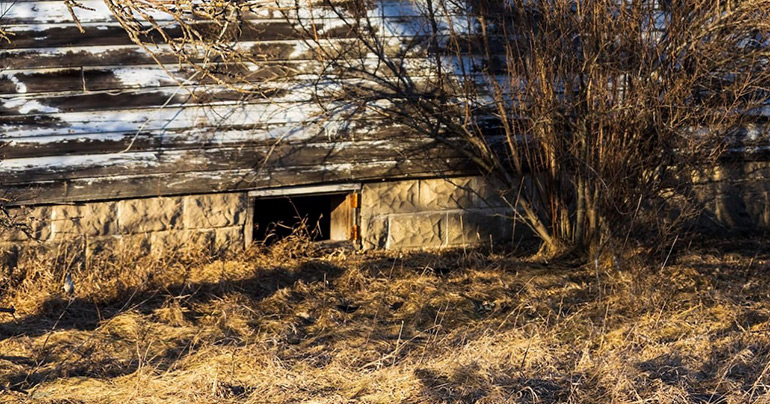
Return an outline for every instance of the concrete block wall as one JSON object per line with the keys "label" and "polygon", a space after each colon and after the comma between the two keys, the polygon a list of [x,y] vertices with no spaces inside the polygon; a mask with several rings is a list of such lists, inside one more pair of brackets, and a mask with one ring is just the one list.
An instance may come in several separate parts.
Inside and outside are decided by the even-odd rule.
{"label": "concrete block wall", "polygon": [[361,192],[361,222],[362,246],[364,250],[381,249],[413,249],[455,247],[488,243],[491,237],[495,243],[511,240],[517,234],[522,235],[525,230],[524,226],[514,226],[510,209],[500,198],[496,189],[481,177],[461,177],[463,178],[410,180],[365,184]]}
{"label": "concrete block wall", "polygon": [[32,238],[17,230],[0,230],[0,240],[7,247],[11,245],[17,247],[27,244],[54,244],[82,239],[89,249],[97,249],[110,243],[123,243],[156,252],[169,248],[178,248],[194,244],[207,246],[213,249],[242,245],[248,205],[246,193],[215,194],[148,198],[77,204],[12,208],[9,213],[18,220],[28,223],[32,231]]}

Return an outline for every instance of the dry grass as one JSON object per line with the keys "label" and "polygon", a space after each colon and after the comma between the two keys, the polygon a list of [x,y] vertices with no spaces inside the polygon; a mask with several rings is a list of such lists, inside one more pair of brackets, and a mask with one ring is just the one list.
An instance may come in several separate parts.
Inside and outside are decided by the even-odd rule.
{"label": "dry grass", "polygon": [[[740,249],[724,246],[679,252],[664,268],[649,268],[627,257],[615,268],[601,268],[599,285],[593,267],[535,263],[529,259],[479,252],[354,255],[344,251],[307,253],[313,245],[291,240],[270,249],[254,250],[239,258],[213,259],[191,250],[162,259],[138,255],[129,248],[89,259],[85,269],[74,249],[23,257],[15,270],[6,274],[0,306],[16,305],[17,319],[1,313],[0,322],[0,400],[69,403],[307,402],[326,403],[370,402],[603,403],[770,403],[770,276],[770,254],[760,239],[744,243]],[[60,293],[61,280],[68,269],[78,285],[73,299]]]}

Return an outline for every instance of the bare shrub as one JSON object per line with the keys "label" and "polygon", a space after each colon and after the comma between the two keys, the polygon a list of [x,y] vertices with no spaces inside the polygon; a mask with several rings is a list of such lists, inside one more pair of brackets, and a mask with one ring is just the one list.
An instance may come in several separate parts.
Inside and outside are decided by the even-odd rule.
{"label": "bare shrub", "polygon": [[[717,2],[683,1],[658,8],[657,2],[574,1],[506,2],[427,0],[405,5],[417,21],[406,27],[377,20],[363,2],[342,6],[331,5],[336,17],[346,22],[367,57],[359,57],[360,50],[323,52],[328,46],[321,40],[314,42],[330,68],[320,74],[343,88],[335,96],[342,111],[371,109],[395,119],[419,135],[433,137],[466,155],[480,170],[502,185],[500,192],[520,218],[534,230],[549,254],[575,250],[600,249],[610,238],[635,226],[654,227],[655,221],[639,220],[647,215],[673,215],[656,229],[676,228],[688,204],[672,203],[671,195],[689,202],[692,169],[716,164],[730,137],[746,123],[763,121],[761,107],[768,102],[770,79],[767,44],[770,4],[766,0]],[[399,31],[411,36],[394,45],[392,36]],[[311,32],[316,22],[300,19],[300,26]],[[299,18],[297,10],[286,18]]]}
{"label": "bare shrub", "polygon": [[[588,3],[565,0],[532,2],[515,0],[501,2],[446,0],[405,1],[394,6],[404,18],[388,18],[380,5],[358,0],[347,2],[327,2],[314,8],[311,3],[267,1],[208,3],[107,2],[135,43],[144,44],[142,23],[147,22],[186,63],[220,83],[248,90],[248,76],[211,76],[217,66],[244,64],[260,57],[236,46],[236,27],[244,14],[269,8],[293,25],[319,62],[315,99],[326,113],[319,120],[345,120],[372,111],[398,123],[415,136],[430,137],[466,156],[481,173],[492,178],[518,218],[534,230],[549,255],[576,250],[598,249],[616,235],[639,227],[659,233],[681,222],[682,205],[671,206],[669,195],[682,195],[690,201],[689,184],[694,167],[715,164],[730,137],[745,124],[762,120],[761,106],[768,101],[770,82],[767,45],[769,0],[709,2],[698,0],[671,2],[597,0]],[[155,12],[170,14],[183,29],[181,36],[171,37],[149,17]],[[318,28],[327,19],[347,29],[350,40],[335,40]],[[645,219],[651,213],[675,216],[660,225]],[[203,32],[199,20],[213,22],[214,31]],[[201,52],[186,52],[187,48],[200,48]],[[203,59],[191,59],[190,54],[203,55]]]}
{"label": "bare shrub", "polygon": [[[268,95],[272,90],[258,85],[253,79],[255,71],[248,66],[264,60],[266,55],[252,53],[239,45],[238,40],[242,34],[244,13],[271,8],[272,1],[262,0],[241,2],[231,1],[202,1],[151,2],[128,0],[104,0],[107,6],[133,42],[137,44],[154,58],[160,66],[165,66],[160,60],[158,54],[166,49],[157,47],[158,40],[165,44],[173,54],[177,56],[179,64],[193,69],[195,73],[190,76],[187,81],[178,83],[187,89],[190,83],[197,81],[212,81],[217,84],[241,92]],[[153,17],[157,15],[171,16],[173,23],[159,22]],[[178,28],[179,32],[169,32],[173,28]],[[282,78],[274,77],[276,81]]]}

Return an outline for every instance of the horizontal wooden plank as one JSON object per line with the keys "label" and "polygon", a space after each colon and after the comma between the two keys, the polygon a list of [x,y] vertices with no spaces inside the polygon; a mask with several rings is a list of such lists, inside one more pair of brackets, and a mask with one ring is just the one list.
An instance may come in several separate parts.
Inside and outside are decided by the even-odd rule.
{"label": "horizontal wooden plank", "polygon": [[21,106],[30,115],[0,116],[0,132],[7,138],[43,135],[59,135],[83,133],[116,132],[137,132],[167,129],[168,130],[201,127],[215,128],[219,126],[245,126],[256,123],[267,124],[303,123],[314,120],[314,115],[321,112],[320,108],[311,104],[305,105],[296,103],[201,106],[114,110],[107,111],[62,113],[54,112],[45,105],[38,104],[34,101]]}
{"label": "horizontal wooden plank", "polygon": [[[1,49],[24,49],[93,46],[133,45],[132,41],[122,26],[114,22],[96,25],[90,24],[83,26],[84,32],[79,31],[81,27],[74,24],[62,25],[21,25],[6,30],[12,35],[10,43],[0,44]],[[195,27],[199,32],[211,34],[211,39],[217,39],[227,43],[231,41],[265,41],[304,40],[313,38],[312,33],[298,28],[286,21],[245,20],[238,26],[232,26],[223,33],[216,23],[206,22],[195,23]],[[354,36],[357,27],[342,23],[338,23],[333,26],[325,26],[324,22],[315,22],[316,33],[324,38],[349,38]],[[145,34],[139,37],[144,43],[163,43],[164,39],[157,30],[148,30]],[[183,33],[178,24],[163,25],[164,33],[172,38],[181,38]]]}
{"label": "horizontal wooden plank", "polygon": [[[2,21],[4,25],[28,25],[62,23],[72,23],[72,17],[64,1],[17,1],[7,7]],[[97,23],[114,21],[114,17],[106,4],[100,0],[81,0],[77,2],[84,7],[74,9],[76,15],[82,23]],[[170,15],[164,13],[155,13],[150,16],[158,21],[171,21]]]}
{"label": "horizontal wooden plank", "polygon": [[[299,104],[323,102],[330,97],[335,99],[343,86],[359,86],[384,96],[391,92],[378,81],[362,80],[353,78],[331,77],[321,79],[313,75],[303,75],[281,81],[247,84],[241,86],[203,85],[195,83],[161,87],[144,87],[114,90],[88,91],[79,90],[44,93],[26,93],[6,95],[0,95],[0,116],[25,115],[45,113],[64,113],[139,108],[209,106],[247,104]],[[426,86],[431,90],[435,77],[415,77],[411,78],[418,90]]]}
{"label": "horizontal wooden plank", "polygon": [[[155,58],[136,45],[88,46],[40,48],[26,49],[0,49],[0,68],[9,69],[60,67],[75,67],[117,65],[146,65],[158,62],[166,64],[173,64],[179,61],[178,57],[166,44],[160,44],[152,47]],[[257,60],[315,60],[315,53],[302,41],[266,41],[264,42],[239,42],[238,46]],[[194,61],[197,53],[193,53],[191,57]],[[195,52],[194,48],[189,51]]]}
{"label": "horizontal wooden plank", "polygon": [[[291,81],[283,82],[279,81],[251,84],[236,88],[214,85],[197,85],[139,88],[120,90],[86,91],[65,91],[50,93],[0,95],[0,116],[11,117],[55,113],[59,114],[136,109],[205,107],[251,105],[255,108],[260,104],[286,105],[293,104],[332,105],[331,100],[339,100],[341,88],[357,88],[372,96],[376,95],[380,98],[395,97],[393,89],[379,81],[337,78],[320,80],[316,77],[298,77]],[[436,78],[415,76],[411,78],[416,94],[424,94],[432,92],[435,88]],[[389,85],[394,86],[398,83],[394,78]],[[479,96],[483,94],[484,87],[480,86]]]}
{"label": "horizontal wooden plank", "polygon": [[[176,88],[183,82],[189,89],[218,84],[212,78],[198,76],[190,67],[173,64],[161,67],[155,64],[143,65],[92,67],[4,69],[0,73],[0,97],[17,95],[32,96],[36,94],[47,96],[53,93],[70,93],[75,94],[101,92],[117,92],[131,89]],[[267,62],[221,65],[217,66],[218,77],[227,80],[237,76],[239,80],[248,80],[256,88],[286,88],[290,85],[297,87],[315,85],[318,80],[319,74],[323,73],[325,81],[335,81],[339,75],[347,73],[338,68],[331,67],[320,61],[274,61]],[[427,80],[435,78],[435,66],[433,61],[421,58],[405,60],[400,64],[413,80]],[[474,61],[467,58],[463,62],[463,67],[468,75],[480,83],[487,79],[477,68],[483,64],[483,60]],[[378,71],[378,78],[387,79],[395,74],[378,67],[379,60],[373,57],[357,61],[369,71]],[[460,63],[450,58],[444,58],[444,70],[454,64],[456,72],[461,72]],[[504,81],[505,77],[500,76],[500,81]]]}
{"label": "horizontal wooden plank", "polygon": [[[42,113],[60,113],[94,111],[107,109],[114,110],[120,110],[124,108],[129,108],[161,106],[167,103],[173,106],[182,106],[192,99],[190,95],[182,91],[141,91],[133,94],[125,94],[121,92],[113,93],[88,93],[69,96],[25,97],[0,98],[0,115],[9,118],[13,116],[27,116]],[[235,93],[235,100],[230,92],[223,92],[223,97],[228,97],[230,101],[236,101],[244,95]]]}
{"label": "horizontal wooden plank", "polygon": [[359,183],[341,183],[343,184],[321,185],[302,186],[292,187],[284,187],[268,189],[255,190],[248,193],[248,197],[255,197],[259,198],[270,197],[280,197],[300,195],[319,194],[332,194],[356,192],[362,190],[362,185]]}
{"label": "horizontal wooden plank", "polygon": [[349,122],[345,127],[332,132],[320,126],[298,127],[294,125],[276,126],[255,125],[249,128],[217,128],[216,130],[201,128],[133,133],[120,132],[53,136],[41,136],[6,139],[0,138],[0,159],[4,160],[40,157],[150,151],[158,153],[175,150],[197,150],[211,148],[232,148],[271,147],[278,144],[289,145],[330,142],[368,142],[380,140],[386,140],[390,142],[413,142],[415,137],[409,129],[401,125],[382,120],[374,124],[370,121],[359,121]]}
{"label": "horizontal wooden plank", "polygon": [[122,110],[135,108],[186,107],[197,105],[233,105],[241,103],[276,103],[283,104],[288,102],[307,103],[312,101],[311,94],[306,90],[302,93],[301,89],[296,89],[294,95],[285,90],[266,88],[254,94],[246,94],[233,89],[217,87],[199,88],[193,86],[187,90],[177,87],[168,87],[160,89],[138,89],[121,91],[78,92],[62,95],[56,95],[0,97],[0,116],[31,115],[43,113],[70,113],[96,111]]}
{"label": "horizontal wooden plank", "polygon": [[77,154],[89,154],[116,153],[124,151],[145,151],[158,149],[162,147],[161,142],[163,138],[163,132],[144,133],[134,134],[125,133],[87,134],[67,136],[43,136],[9,139],[0,138],[0,160],[23,159],[52,156],[61,156]]}
{"label": "horizontal wooden plank", "polygon": [[[150,65],[93,67],[25,69],[0,71],[0,95],[41,94],[68,92],[78,92],[119,91],[129,89],[168,87],[178,87],[182,82],[190,86],[213,84],[213,80],[195,80],[192,69],[177,64],[165,66],[165,69],[155,64]],[[251,81],[261,82],[287,76],[295,69],[305,70],[304,63],[296,63],[292,66],[284,66],[274,63],[266,63],[255,66],[252,71],[247,67],[232,66],[228,69],[222,67],[223,73],[248,74]]]}
{"label": "horizontal wooden plank", "polygon": [[199,81],[187,80],[193,74],[189,69],[169,66],[168,72],[156,64],[145,66],[119,66],[103,68],[63,68],[41,69],[9,70],[0,72],[0,97],[5,98],[12,96],[32,96],[36,94],[47,96],[53,93],[84,93],[105,92],[112,93],[134,89],[151,89],[167,87],[179,87],[181,82],[191,87],[198,85]]}
{"label": "horizontal wooden plank", "polygon": [[130,175],[34,183],[17,186],[3,186],[2,195],[9,200],[11,206],[50,203],[69,203],[86,201],[187,194],[259,189],[325,183],[379,181],[389,179],[430,177],[474,173],[473,169],[466,159],[446,159],[373,161],[354,165],[347,163],[321,165],[298,168],[274,168],[257,172],[253,170],[234,170],[211,172],[191,172],[164,174]]}
{"label": "horizontal wooden plank", "polygon": [[[72,18],[64,2],[55,0],[47,1],[16,1],[7,7],[3,21],[5,25],[22,25],[72,23]],[[330,8],[325,0],[279,0],[269,2],[257,3],[249,9],[244,10],[247,17],[277,19],[287,15],[308,19],[329,19],[334,18],[338,15]],[[410,0],[380,0],[370,3],[368,15],[372,17],[418,17],[424,15],[425,6],[418,1]],[[83,7],[74,8],[75,13],[81,23],[90,24],[110,22],[115,19],[103,0],[78,0]],[[162,12],[148,12],[149,16],[160,23],[174,20],[169,14]],[[335,9],[342,12],[349,11],[348,6],[343,2],[335,4]],[[460,9],[447,10],[453,15],[461,14]]]}
{"label": "horizontal wooden plank", "polygon": [[15,185],[57,180],[106,177],[128,173],[135,175],[197,171],[217,171],[249,168],[259,171],[266,167],[300,168],[322,164],[338,164],[347,163],[352,165],[374,161],[451,156],[455,152],[428,140],[416,140],[396,142],[385,139],[372,141],[311,143],[305,144],[278,144],[271,147],[205,148],[186,150],[166,150],[102,154],[63,155],[4,160],[0,162],[0,184]]}
{"label": "horizontal wooden plank", "polygon": [[[324,103],[324,108],[329,109],[338,106],[344,107],[341,112],[331,115],[315,103],[284,102],[280,103],[214,105],[208,106],[195,105],[184,107],[150,108],[63,113],[48,110],[45,105],[31,101],[16,108],[23,108],[29,115],[0,115],[0,133],[7,139],[40,136],[55,136],[102,133],[139,133],[147,131],[205,128],[212,130],[233,127],[248,128],[256,124],[263,125],[294,126],[298,132],[308,127],[319,127],[329,132],[336,132],[345,128],[347,119],[365,120],[383,118],[379,112],[370,108],[359,111],[352,110],[349,104]],[[381,110],[388,108],[394,110],[401,110],[398,100],[379,100],[376,106]],[[349,116],[344,113],[354,114]]]}
{"label": "horizontal wooden plank", "polygon": [[[110,65],[148,65],[158,62],[171,65],[179,62],[179,57],[165,43],[149,46],[154,55],[151,55],[137,45],[83,46],[64,46],[56,47],[4,49],[0,46],[0,68],[9,69],[101,66]],[[355,39],[340,38],[340,39],[319,40],[320,45],[312,42],[300,40],[268,41],[241,41],[237,43],[237,50],[257,61],[302,61],[319,59],[319,45],[326,52],[333,55],[343,50],[350,60],[367,57],[368,51],[364,46],[355,45]],[[443,47],[437,50],[429,50],[430,38],[421,36],[382,37],[383,43],[391,43],[388,49],[399,53],[393,58],[406,60],[425,58],[429,53],[454,54]],[[463,54],[483,56],[484,52],[477,39],[467,38],[461,45]],[[190,60],[200,60],[204,48],[189,46],[184,50]],[[392,41],[401,42],[409,51],[405,53],[397,47],[393,45]],[[492,54],[503,54],[505,50],[498,47],[491,49]],[[444,41],[440,39],[440,46],[445,46]]]}

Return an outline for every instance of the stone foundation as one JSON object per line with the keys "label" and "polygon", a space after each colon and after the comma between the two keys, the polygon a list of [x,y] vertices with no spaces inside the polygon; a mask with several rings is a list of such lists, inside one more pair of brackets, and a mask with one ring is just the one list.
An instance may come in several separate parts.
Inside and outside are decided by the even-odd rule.
{"label": "stone foundation", "polygon": [[[243,248],[250,226],[249,198],[247,192],[149,198],[61,205],[11,208],[11,215],[29,224],[32,238],[18,230],[0,229],[0,250],[15,253],[25,245],[54,246],[62,242],[82,241],[87,251],[96,251],[112,243],[118,243],[158,253],[170,248],[177,249],[186,245],[203,246],[212,250]],[[532,236],[527,227],[512,220],[510,207],[501,200],[496,189],[481,177],[407,180],[364,184],[361,189],[360,218],[361,247],[366,250],[381,249],[430,249],[516,241]],[[748,162],[729,165],[695,174],[694,194],[707,206],[701,220],[704,228],[742,232],[770,230],[770,162]]]}
{"label": "stone foundation", "polygon": [[[248,197],[245,193],[233,193],[149,198],[67,205],[24,207],[11,209],[12,215],[30,225],[34,241],[20,231],[6,230],[0,233],[1,247],[15,249],[28,244],[53,246],[63,242],[82,241],[87,251],[95,251],[116,243],[157,253],[190,245],[203,245],[215,250],[226,248],[242,248],[249,225]],[[361,244],[364,249],[413,249],[455,247],[510,240],[513,236],[526,234],[524,226],[514,227],[509,210],[489,185],[479,177],[409,180],[366,184],[362,187],[360,208]]]}
{"label": "stone foundation", "polygon": [[462,178],[410,180],[369,184],[364,185],[361,192],[361,222],[362,246],[365,250],[376,249],[413,249],[457,247],[493,242],[506,242],[526,234],[526,229],[523,225],[514,226],[510,209],[499,197],[497,191],[480,177],[464,177]]}
{"label": "stone foundation", "polygon": [[245,193],[203,195],[133,199],[118,201],[84,203],[80,204],[13,208],[9,213],[19,221],[28,223],[32,231],[32,239],[20,230],[5,230],[0,236],[6,249],[12,246],[16,248],[29,244],[40,245],[55,245],[62,242],[82,241],[88,250],[97,250],[111,243],[122,243],[155,252],[159,252],[169,248],[178,248],[193,244],[214,250],[236,246],[242,248],[247,209],[247,198]]}
{"label": "stone foundation", "polygon": [[[361,220],[363,249],[412,249],[454,247],[484,243],[513,241],[532,236],[528,228],[520,222],[514,226],[510,209],[500,198],[496,189],[479,176],[467,178],[411,180],[364,185],[362,192]],[[738,233],[765,233],[770,230],[770,161],[750,161],[729,163],[719,167],[693,173],[694,182],[692,192],[703,205],[698,225],[703,231],[721,234]]]}

